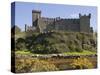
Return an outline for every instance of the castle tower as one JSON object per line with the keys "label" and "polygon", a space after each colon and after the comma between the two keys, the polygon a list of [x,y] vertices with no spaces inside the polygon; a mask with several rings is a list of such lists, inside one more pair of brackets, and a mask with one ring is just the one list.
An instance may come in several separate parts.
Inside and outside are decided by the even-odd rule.
{"label": "castle tower", "polygon": [[85,32],[89,33],[90,31],[90,22],[91,14],[87,15],[83,15],[83,17],[80,13],[79,15],[80,21],[80,32]]}
{"label": "castle tower", "polygon": [[36,23],[37,19],[41,18],[41,11],[37,10],[32,10],[32,26],[37,26],[37,21]]}
{"label": "castle tower", "polygon": [[27,24],[25,24],[25,33],[27,30]]}

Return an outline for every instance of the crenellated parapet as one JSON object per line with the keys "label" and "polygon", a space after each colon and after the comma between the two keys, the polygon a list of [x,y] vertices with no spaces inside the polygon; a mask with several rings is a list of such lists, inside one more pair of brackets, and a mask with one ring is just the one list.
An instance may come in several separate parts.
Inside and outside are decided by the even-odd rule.
{"label": "crenellated parapet", "polygon": [[91,14],[87,15],[86,14],[84,15],[79,14],[80,22],[80,32],[88,32],[88,34],[91,30],[90,25]]}
{"label": "crenellated parapet", "polygon": [[91,16],[90,12],[87,16],[86,14],[82,15],[79,13],[79,18],[84,17],[82,18],[86,17],[91,18]]}
{"label": "crenellated parapet", "polygon": [[33,30],[37,29],[37,31],[42,32],[50,31],[55,30],[61,30],[68,31],[81,32],[85,32],[90,33],[88,32],[93,32],[93,28],[90,27],[90,24],[91,14],[85,15],[87,14],[83,15],[79,13],[79,18],[65,18],[57,17],[53,18],[45,17],[41,17],[41,13],[43,13],[39,10],[32,10],[32,26],[29,26],[25,25],[25,31],[29,30]]}

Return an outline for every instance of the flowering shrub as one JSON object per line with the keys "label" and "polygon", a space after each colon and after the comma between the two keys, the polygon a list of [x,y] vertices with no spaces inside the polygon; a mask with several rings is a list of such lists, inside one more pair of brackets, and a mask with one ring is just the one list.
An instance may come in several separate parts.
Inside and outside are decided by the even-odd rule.
{"label": "flowering shrub", "polygon": [[22,59],[18,58],[17,60],[16,58],[16,65],[15,63],[16,72],[19,73],[31,72],[35,72],[48,71],[55,71],[59,69],[55,67],[55,65],[48,62],[44,60],[35,59],[29,58],[25,59],[27,58]]}
{"label": "flowering shrub", "polygon": [[81,58],[74,59],[72,63],[71,62],[71,66],[75,69],[89,69],[94,67],[93,64],[88,60],[90,59],[79,57]]}

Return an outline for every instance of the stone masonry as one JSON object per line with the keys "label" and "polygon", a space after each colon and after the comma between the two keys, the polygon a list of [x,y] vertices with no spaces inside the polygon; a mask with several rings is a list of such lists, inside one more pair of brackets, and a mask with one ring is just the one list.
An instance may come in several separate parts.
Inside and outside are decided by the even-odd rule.
{"label": "stone masonry", "polygon": [[91,14],[87,15],[83,15],[79,14],[79,18],[69,19],[57,17],[55,18],[51,18],[41,17],[41,11],[39,10],[32,10],[32,26],[29,26],[25,25],[25,31],[31,30],[40,32],[44,32],[56,30],[61,30],[71,32],[69,31],[76,32],[84,32],[88,33],[93,32],[93,28],[89,26],[91,25],[90,24]]}

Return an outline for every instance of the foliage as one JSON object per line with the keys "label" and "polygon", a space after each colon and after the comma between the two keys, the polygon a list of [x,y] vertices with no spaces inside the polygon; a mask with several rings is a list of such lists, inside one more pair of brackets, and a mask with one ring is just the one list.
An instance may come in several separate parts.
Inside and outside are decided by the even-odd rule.
{"label": "foliage", "polygon": [[[26,37],[21,39],[23,39],[23,41],[20,40],[20,42],[17,41],[19,41],[19,37],[16,41],[16,49],[19,50],[25,50],[25,48],[33,53],[44,54],[58,53],[71,52],[83,52],[83,50],[94,51],[96,51],[96,42],[98,42],[94,40],[96,39],[94,39],[92,34],[80,33],[68,32],[64,32],[61,31],[57,32],[53,32],[43,33],[39,33],[33,32],[35,33],[28,32],[26,33]],[[27,34],[32,34],[30,35]]]}
{"label": "foliage", "polygon": [[69,50],[70,48],[71,52],[75,52],[75,45],[71,44],[73,45],[69,45]]}
{"label": "foliage", "polygon": [[16,45],[15,43],[16,50],[21,50],[26,49],[25,39],[22,38],[18,38],[16,41]]}
{"label": "foliage", "polygon": [[80,58],[74,59],[72,63],[71,62],[71,66],[75,69],[87,69],[95,67],[93,65],[89,60],[89,59],[81,57]]}
{"label": "foliage", "polygon": [[16,72],[19,73],[31,72],[35,72],[48,71],[55,71],[59,69],[55,67],[55,65],[48,62],[44,60],[35,59],[29,58],[20,59],[22,58],[16,58],[16,65],[15,63]]}
{"label": "foliage", "polygon": [[26,50],[19,50],[15,51],[15,54],[27,55],[32,55],[32,53],[30,51]]}
{"label": "foliage", "polygon": [[95,51],[95,48],[93,46],[85,44],[83,44],[83,49],[90,51]]}
{"label": "foliage", "polygon": [[80,46],[76,46],[75,51],[78,52],[83,52],[82,48]]}
{"label": "foliage", "polygon": [[92,55],[96,54],[96,52],[86,51],[88,50],[83,50],[83,52],[66,52],[62,54],[67,55]]}

